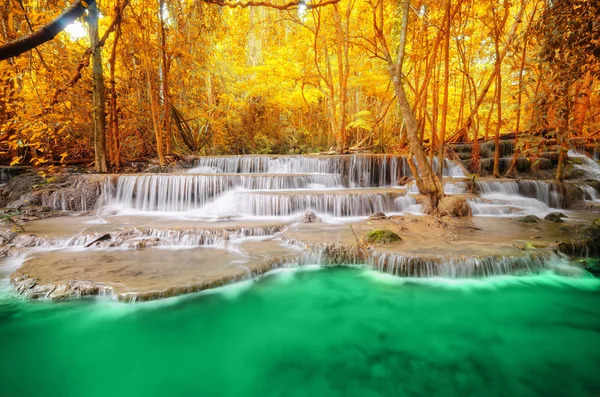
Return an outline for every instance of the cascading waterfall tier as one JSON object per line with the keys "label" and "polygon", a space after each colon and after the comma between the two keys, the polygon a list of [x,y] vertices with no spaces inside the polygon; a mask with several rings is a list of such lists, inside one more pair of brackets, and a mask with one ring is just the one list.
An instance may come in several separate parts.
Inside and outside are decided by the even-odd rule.
{"label": "cascading waterfall tier", "polygon": [[295,192],[262,193],[252,192],[245,195],[240,201],[243,213],[262,216],[285,216],[299,213],[308,210],[337,217],[352,216],[367,216],[377,212],[400,212],[405,211],[416,204],[415,200],[409,197],[405,197],[399,192],[349,192],[306,194],[300,194]]}
{"label": "cascading waterfall tier", "polygon": [[295,175],[261,174],[247,175],[222,174],[218,175],[146,175],[122,176],[118,178],[116,189],[112,192],[112,185],[105,187],[106,205],[117,205],[141,211],[188,211],[199,208],[208,202],[228,191],[235,189],[260,190],[285,189],[307,189],[313,187],[337,187],[342,186],[340,176],[335,174],[299,174]]}
{"label": "cascading waterfall tier", "polygon": [[525,214],[542,215],[549,212],[550,208],[563,208],[564,204],[564,199],[553,183],[543,181],[527,180],[519,181],[480,181],[476,182],[477,188],[482,195],[478,198],[470,198],[468,201],[472,209],[473,215],[490,215],[494,216],[505,215],[521,215]]}
{"label": "cascading waterfall tier", "polygon": [[580,170],[584,172],[585,177],[592,179],[600,179],[600,165],[596,161],[577,151],[572,149],[568,153],[569,158],[576,159],[577,161],[573,163],[575,168]]}
{"label": "cascading waterfall tier", "polygon": [[[226,156],[204,157],[198,160],[196,166],[187,172],[194,173],[313,173],[339,174],[344,178],[348,187],[363,187],[396,186],[400,178],[413,176],[406,156],[396,155],[379,155],[366,154],[362,155],[314,156]],[[462,168],[448,159],[444,159],[443,170],[443,175],[449,177],[465,177]],[[433,159],[433,168],[437,173],[438,165],[438,158]]]}

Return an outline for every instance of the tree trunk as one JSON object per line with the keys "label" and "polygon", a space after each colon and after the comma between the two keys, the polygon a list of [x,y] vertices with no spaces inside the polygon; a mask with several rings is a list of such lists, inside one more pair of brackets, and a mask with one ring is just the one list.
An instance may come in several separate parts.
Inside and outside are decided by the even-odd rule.
{"label": "tree trunk", "polygon": [[446,0],[447,23],[445,28],[446,32],[444,54],[444,89],[442,109],[442,115],[440,131],[438,154],[438,177],[442,179],[443,171],[444,150],[446,131],[448,109],[449,89],[449,51],[450,43],[449,45],[451,23],[450,18],[450,6],[451,8],[450,0]]}
{"label": "tree trunk", "polygon": [[123,2],[120,11],[120,17],[116,28],[115,37],[113,42],[113,46],[111,50],[110,65],[110,88],[111,92],[110,99],[110,127],[109,142],[110,162],[113,169],[120,170],[120,152],[119,129],[117,101],[116,80],[115,75],[117,48],[121,34],[120,25],[124,8],[128,2]]}
{"label": "tree trunk", "polygon": [[439,201],[443,196],[443,187],[439,179],[433,172],[431,165],[427,160],[427,157],[419,141],[417,127],[417,123],[410,105],[407,98],[402,81],[402,68],[406,43],[406,37],[408,22],[408,14],[410,6],[410,0],[405,0],[403,5],[402,20],[399,48],[396,63],[391,62],[389,70],[394,86],[398,102],[406,127],[407,136],[412,154],[415,156],[420,174],[413,171],[416,183],[420,193],[428,196],[434,209],[436,209]]}
{"label": "tree trunk", "polygon": [[105,124],[105,98],[103,74],[102,59],[102,47],[97,45],[99,41],[98,22],[98,10],[95,3],[92,3],[89,8],[89,15],[88,17],[90,29],[90,40],[92,51],[93,94],[94,134],[95,160],[95,170],[98,172],[107,172],[106,147]]}
{"label": "tree trunk", "polygon": [[348,49],[346,44],[345,33],[342,26],[341,17],[338,4],[333,6],[334,23],[336,34],[336,42],[338,70],[338,83],[340,100],[339,103],[339,118],[337,147],[340,153],[344,153],[348,148],[346,132],[347,118],[347,95],[348,59]]}
{"label": "tree trunk", "polygon": [[150,103],[151,111],[156,142],[157,154],[159,159],[159,163],[161,166],[165,166],[164,154],[163,150],[164,150],[161,130],[160,127],[159,119],[158,111],[159,113],[158,107],[154,98],[151,76],[150,71],[149,61],[147,59],[146,70],[147,86]]}
{"label": "tree trunk", "polygon": [[170,116],[169,76],[169,64],[167,58],[167,51],[166,36],[164,20],[165,16],[164,15],[165,0],[160,0],[159,4],[160,8],[159,12],[161,44],[162,72],[162,86],[163,108],[163,123],[166,146],[166,152],[171,154],[172,150],[171,146],[172,142],[172,138]]}
{"label": "tree trunk", "polygon": [[590,95],[591,87],[593,80],[592,73],[588,71],[585,76],[584,80],[578,88],[578,92],[575,98],[574,109],[573,111],[574,115],[574,128],[576,128],[578,135],[581,136],[583,132],[584,125],[586,120],[586,115],[588,110],[590,106]]}
{"label": "tree trunk", "polygon": [[[489,89],[496,78],[496,68],[494,68],[492,73],[489,77],[488,80],[479,95],[471,112],[464,125],[455,135],[450,138],[450,140],[459,140],[467,135],[468,132],[473,123],[475,116],[485,97]],[[516,35],[517,28],[522,19],[522,17],[529,0],[523,0],[521,7],[515,18],[515,20],[512,26],[501,53],[500,52],[499,60],[501,64],[508,51]],[[509,3],[505,3],[505,7],[509,5]]]}

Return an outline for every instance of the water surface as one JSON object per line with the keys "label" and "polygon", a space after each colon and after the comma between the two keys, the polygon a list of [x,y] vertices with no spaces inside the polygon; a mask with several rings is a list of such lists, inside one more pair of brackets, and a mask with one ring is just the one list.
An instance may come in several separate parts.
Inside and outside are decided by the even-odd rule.
{"label": "water surface", "polygon": [[600,392],[600,281],[596,279],[571,279],[550,275],[526,277],[501,277],[482,280],[404,280],[361,269],[334,269],[311,271],[282,270],[257,281],[174,299],[131,305],[99,299],[58,303],[22,301],[5,292],[0,297],[0,396],[294,396],[598,396]]}

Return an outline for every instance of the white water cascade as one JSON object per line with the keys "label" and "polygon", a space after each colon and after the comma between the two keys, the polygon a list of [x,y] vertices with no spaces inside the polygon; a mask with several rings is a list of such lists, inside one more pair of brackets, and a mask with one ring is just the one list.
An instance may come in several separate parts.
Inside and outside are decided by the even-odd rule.
{"label": "white water cascade", "polygon": [[543,217],[554,209],[562,207],[563,198],[551,183],[543,181],[527,180],[521,181],[488,181],[476,182],[477,188],[481,193],[479,198],[470,198],[468,201],[474,215],[485,216],[511,216],[534,215]]}
{"label": "white water cascade", "polygon": [[[143,174],[117,176],[116,183],[109,180],[103,188],[102,205],[99,215],[176,213],[188,217],[209,220],[266,217],[283,217],[296,216],[310,210],[325,217],[365,217],[377,212],[395,214],[407,212],[420,214],[421,208],[413,197],[406,196],[406,191],[397,187],[400,178],[412,175],[405,157],[389,155],[318,156],[238,156],[206,157],[199,160],[196,166],[185,174]],[[460,168],[448,160],[444,162],[444,169],[456,176]]]}
{"label": "white water cascade", "polygon": [[584,154],[580,153],[573,149],[570,149],[568,153],[569,158],[573,158],[579,160],[573,164],[574,168],[582,170],[587,178],[594,179],[600,179],[600,165],[595,161],[591,159]]}

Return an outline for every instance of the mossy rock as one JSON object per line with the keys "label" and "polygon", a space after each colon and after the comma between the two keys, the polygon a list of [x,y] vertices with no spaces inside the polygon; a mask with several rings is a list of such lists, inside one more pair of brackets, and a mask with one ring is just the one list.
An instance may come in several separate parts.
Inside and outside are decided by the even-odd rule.
{"label": "mossy rock", "polygon": [[384,244],[389,243],[393,243],[398,242],[403,240],[399,235],[392,231],[388,229],[377,229],[365,234],[364,241],[368,243],[382,243]]}
{"label": "mossy rock", "polygon": [[583,265],[584,269],[596,277],[600,277],[600,260],[596,258],[586,258],[583,263]]}
{"label": "mossy rock", "polygon": [[556,223],[562,223],[564,222],[562,218],[566,217],[565,215],[559,212],[553,212],[551,213],[550,213],[544,217],[544,220]]}
{"label": "mossy rock", "polygon": [[518,220],[517,222],[526,223],[536,223],[540,220],[539,219],[537,216],[533,215],[528,215]]}

